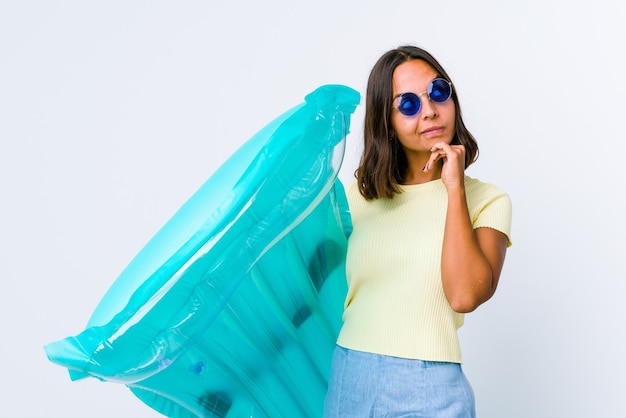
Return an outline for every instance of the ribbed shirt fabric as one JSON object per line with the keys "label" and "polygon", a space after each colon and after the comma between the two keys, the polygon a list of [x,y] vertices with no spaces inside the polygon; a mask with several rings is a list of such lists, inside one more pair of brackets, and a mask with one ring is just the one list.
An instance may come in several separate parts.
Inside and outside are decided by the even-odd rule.
{"label": "ribbed shirt fabric", "polygon": [[[344,323],[337,342],[342,347],[367,352],[412,359],[462,363],[462,358],[457,332],[464,320],[464,315],[453,311],[444,295],[441,274],[441,256],[447,205],[447,191],[441,179],[421,184],[401,186],[402,192],[391,199],[383,198],[368,201],[360,194],[356,184],[352,184],[346,191],[354,230],[349,238],[346,266],[348,289],[343,317]],[[487,227],[500,231],[508,236],[510,246],[511,204],[509,196],[495,186],[466,176],[465,183],[470,216],[474,228]]]}

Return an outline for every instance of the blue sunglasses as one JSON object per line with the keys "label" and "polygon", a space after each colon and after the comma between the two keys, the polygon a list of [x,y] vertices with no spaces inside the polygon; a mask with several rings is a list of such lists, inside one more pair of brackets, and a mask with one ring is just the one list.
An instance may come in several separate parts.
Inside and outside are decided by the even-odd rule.
{"label": "blue sunglasses", "polygon": [[437,103],[442,103],[446,101],[451,97],[452,87],[450,82],[442,78],[435,78],[429,85],[427,91],[419,94],[409,92],[401,94],[397,99],[398,103],[396,108],[404,115],[409,116],[415,116],[421,109],[420,95],[427,94],[430,100]]}

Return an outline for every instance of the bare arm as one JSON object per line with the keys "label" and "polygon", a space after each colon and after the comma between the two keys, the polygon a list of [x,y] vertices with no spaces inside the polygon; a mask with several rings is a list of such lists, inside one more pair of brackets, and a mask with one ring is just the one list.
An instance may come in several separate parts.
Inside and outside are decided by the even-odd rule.
{"label": "bare arm", "polygon": [[505,234],[493,229],[484,227],[473,230],[471,223],[464,190],[449,191],[449,197],[442,252],[442,278],[445,295],[453,310],[460,312],[470,312],[492,297],[496,289],[504,261],[507,247],[508,239]]}
{"label": "bare arm", "polygon": [[492,297],[496,289],[504,261],[508,242],[506,235],[496,230],[484,227],[474,230],[469,215],[464,184],[464,159],[465,151],[462,145],[435,144],[432,150],[432,155],[424,170],[430,169],[439,159],[443,160],[442,179],[448,191],[448,202],[442,251],[441,269],[444,292],[453,310],[462,313],[470,312]]}

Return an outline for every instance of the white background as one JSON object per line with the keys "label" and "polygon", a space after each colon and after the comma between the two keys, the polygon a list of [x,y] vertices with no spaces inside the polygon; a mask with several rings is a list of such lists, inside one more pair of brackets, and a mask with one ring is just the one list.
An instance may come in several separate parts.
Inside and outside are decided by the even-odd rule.
{"label": "white background", "polygon": [[[347,84],[363,93],[370,68],[384,51],[404,43],[414,43],[431,51],[447,69],[457,87],[466,123],[478,140],[482,155],[467,173],[508,190],[514,203],[513,246],[509,251],[498,292],[492,300],[467,317],[461,332],[466,372],[474,387],[480,418],[626,417],[626,352],[623,344],[626,279],[624,176],[626,71],[626,3],[620,0],[420,1],[315,0],[309,1],[11,1],[0,2],[0,278],[0,370],[2,383],[0,417],[158,417],[121,385],[90,379],[71,383],[65,369],[48,362],[42,346],[82,330],[98,301],[129,261],[185,201],[243,142],[318,86],[329,83]],[[355,112],[341,179],[349,182],[359,156],[363,110]]]}

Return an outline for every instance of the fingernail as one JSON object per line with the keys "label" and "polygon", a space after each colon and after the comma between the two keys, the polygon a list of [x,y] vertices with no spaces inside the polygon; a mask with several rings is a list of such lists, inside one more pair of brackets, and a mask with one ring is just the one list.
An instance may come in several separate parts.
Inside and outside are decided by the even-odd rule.
{"label": "fingernail", "polygon": [[428,167],[428,165],[427,165],[423,167],[423,172],[427,171]]}

